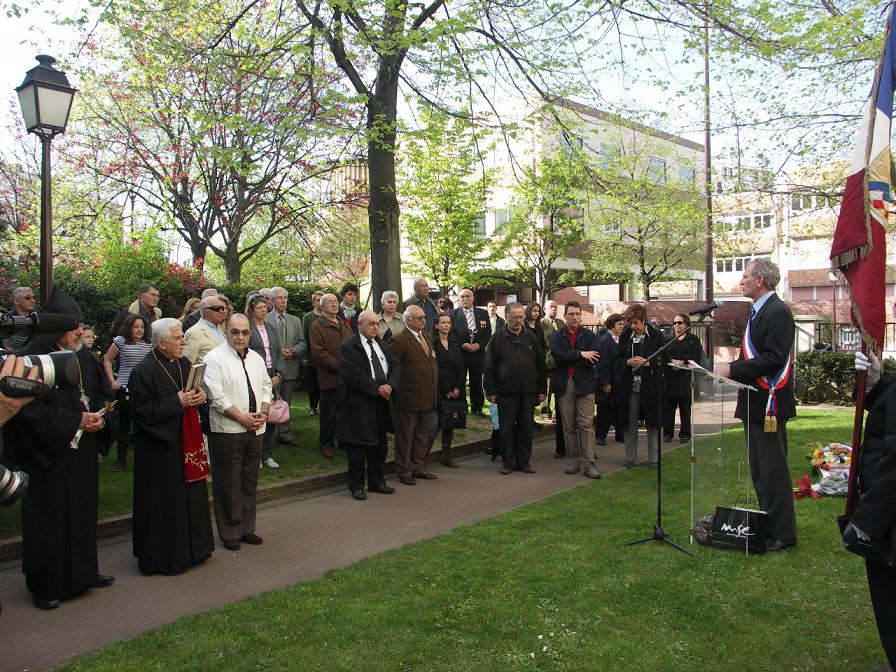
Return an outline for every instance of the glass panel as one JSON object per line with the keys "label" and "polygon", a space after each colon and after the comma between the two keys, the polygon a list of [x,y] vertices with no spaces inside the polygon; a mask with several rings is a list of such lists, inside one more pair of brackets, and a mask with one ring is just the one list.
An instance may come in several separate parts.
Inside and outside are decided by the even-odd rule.
{"label": "glass panel", "polygon": [[60,130],[64,130],[66,125],[73,97],[73,93],[38,87],[38,102],[41,126]]}
{"label": "glass panel", "polygon": [[33,84],[19,91],[18,95],[23,116],[25,123],[26,129],[33,129],[37,124],[37,114],[35,102],[35,97],[34,86]]}

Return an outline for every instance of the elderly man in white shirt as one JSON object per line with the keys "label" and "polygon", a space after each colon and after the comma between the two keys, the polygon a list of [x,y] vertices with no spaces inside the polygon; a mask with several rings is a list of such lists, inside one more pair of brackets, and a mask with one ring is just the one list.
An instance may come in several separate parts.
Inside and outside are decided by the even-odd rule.
{"label": "elderly man in white shirt", "polygon": [[272,394],[272,384],[262,357],[247,347],[251,333],[248,317],[237,312],[229,318],[225,331],[227,341],[209,352],[204,361],[207,366],[204,382],[211,409],[209,444],[212,460],[214,508],[218,533],[225,548],[232,551],[239,550],[242,542],[253,545],[262,544],[262,538],[255,533],[256,513],[256,494],[263,436]]}

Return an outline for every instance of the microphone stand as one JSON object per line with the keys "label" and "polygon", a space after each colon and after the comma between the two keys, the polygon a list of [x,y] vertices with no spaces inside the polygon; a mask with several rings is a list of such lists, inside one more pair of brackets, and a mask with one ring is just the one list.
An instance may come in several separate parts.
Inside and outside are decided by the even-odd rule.
{"label": "microphone stand", "polygon": [[[624,543],[625,547],[653,541],[663,542],[692,557],[698,556],[674,542],[662,527],[662,445],[661,434],[658,441],[657,455],[656,516],[656,521],[653,527],[653,532],[651,536]],[[662,428],[662,413],[664,398],[664,372],[661,365],[656,371],[659,377],[658,384],[657,407],[657,420]],[[646,362],[633,368],[633,373],[637,371],[649,363],[654,361],[678,339],[677,335],[647,358]],[[647,427],[649,446],[651,428]],[[684,334],[690,332],[689,326]]]}

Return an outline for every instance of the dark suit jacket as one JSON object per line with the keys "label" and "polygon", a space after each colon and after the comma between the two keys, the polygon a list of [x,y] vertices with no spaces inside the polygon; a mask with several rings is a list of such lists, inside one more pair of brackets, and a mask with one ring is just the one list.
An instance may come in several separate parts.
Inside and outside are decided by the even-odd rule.
{"label": "dark suit jacket", "polygon": [[388,366],[387,382],[393,389],[393,395],[387,403],[378,393],[379,385],[372,377],[369,352],[366,343],[362,343],[360,335],[355,334],[340,343],[338,351],[340,408],[346,413],[337,425],[337,438],[341,441],[361,445],[377,445],[377,432],[372,429],[376,426],[377,412],[376,404],[381,401],[389,404],[391,426],[386,429],[391,432],[395,424],[393,417],[395,396],[394,391],[398,388],[401,378],[401,365],[385,344],[379,338],[375,339],[386,357]]}
{"label": "dark suit jacket", "polygon": [[485,350],[492,336],[489,317],[487,311],[481,308],[473,307],[476,326],[476,333],[471,337],[463,308],[456,308],[451,312],[452,326],[452,333],[460,344],[471,343],[478,343],[481,349],[477,352],[470,352],[462,350],[465,362],[483,363],[485,358]]}
{"label": "dark suit jacket", "polygon": [[[791,355],[794,339],[794,321],[791,311],[779,297],[773,294],[767,301],[752,322],[752,342],[758,354],[754,359],[745,360],[742,353],[738,360],[731,364],[730,376],[733,380],[758,387],[756,380],[759,376],[772,375],[778,372]],[[793,371],[786,385],[775,393],[778,409],[777,416],[778,420],[786,420],[797,415],[793,387]],[[768,393],[760,388],[758,392],[749,392],[749,421],[755,423],[764,422]],[[747,391],[740,390],[735,417],[745,421],[747,412]]]}
{"label": "dark suit jacket", "polygon": [[[266,324],[266,330],[269,342],[272,364],[272,371],[283,373],[285,368],[284,360],[278,336],[275,329]],[[260,333],[254,320],[250,320],[251,334],[248,347],[256,352],[261,356],[263,360],[266,360],[263,342]],[[273,372],[269,375],[273,376]]]}
{"label": "dark suit jacket", "polygon": [[396,410],[400,412],[422,412],[433,409],[436,403],[438,379],[438,365],[428,332],[422,332],[423,339],[428,342],[429,352],[424,351],[411,330],[407,328],[389,340],[388,347],[400,363],[402,374],[401,383],[396,396]]}

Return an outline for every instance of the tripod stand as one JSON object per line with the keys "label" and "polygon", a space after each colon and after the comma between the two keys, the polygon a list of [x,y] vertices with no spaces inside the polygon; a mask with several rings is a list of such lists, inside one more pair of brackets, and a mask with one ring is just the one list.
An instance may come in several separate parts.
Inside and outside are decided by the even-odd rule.
{"label": "tripod stand", "polygon": [[[696,557],[696,555],[674,542],[664,530],[662,524],[662,442],[658,442],[657,451],[657,460],[656,509],[656,521],[653,527],[653,532],[651,536],[624,543],[624,546],[631,546],[653,541],[663,542],[692,557]],[[655,361],[660,365],[656,370],[658,378],[657,411],[657,420],[661,426],[663,416],[662,412],[664,393],[664,372],[659,357],[677,340],[673,338],[648,357],[646,362],[633,368],[634,373],[649,363]],[[648,433],[653,430],[648,426]]]}

